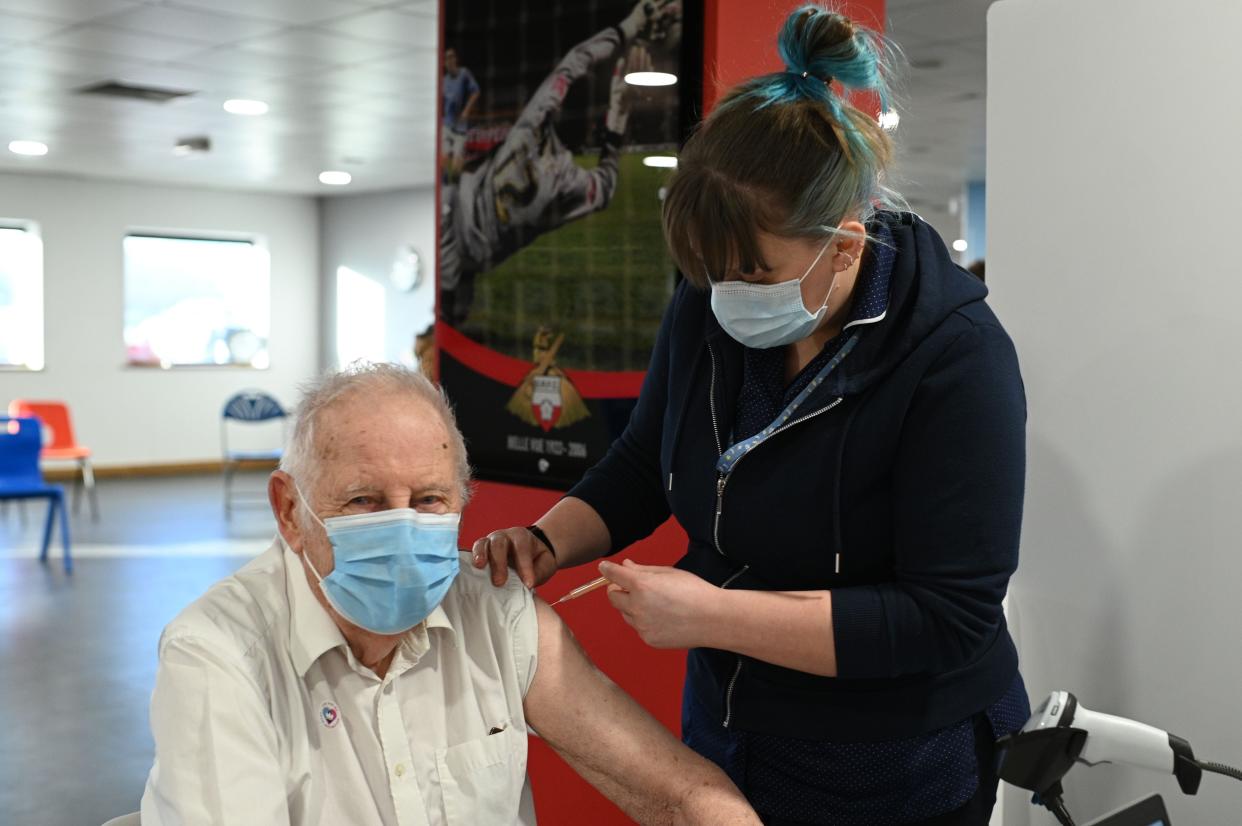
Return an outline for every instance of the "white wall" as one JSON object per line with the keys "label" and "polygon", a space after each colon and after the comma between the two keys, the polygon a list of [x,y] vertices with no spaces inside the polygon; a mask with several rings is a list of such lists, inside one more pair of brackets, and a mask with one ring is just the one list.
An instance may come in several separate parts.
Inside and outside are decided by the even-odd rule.
{"label": "white wall", "polygon": [[[314,198],[102,181],[51,175],[0,174],[0,216],[38,222],[44,246],[45,370],[36,373],[0,372],[0,406],[16,397],[64,399],[70,406],[79,440],[94,451],[97,465],[151,464],[219,459],[219,414],[225,399],[239,389],[258,386],[291,405],[297,384],[318,370],[318,223]],[[160,370],[124,366],[122,238],[131,227],[254,233],[265,237],[271,256],[271,369],[203,368]]]}
{"label": "white wall", "polygon": [[[324,337],[321,356],[326,364],[335,364],[336,292],[337,267],[345,266],[383,285],[386,291],[385,327],[386,331],[385,359],[412,364],[414,337],[434,321],[435,287],[435,189],[428,187],[321,199],[320,217],[321,257]],[[388,279],[398,248],[411,243],[421,254],[423,273],[422,283],[412,292],[397,291]]]}
{"label": "white wall", "polygon": [[[1242,578],[1242,279],[1238,274],[1238,193],[1242,188],[1236,79],[1242,72],[1242,4],[1234,0],[1092,0],[999,0],[989,14],[988,143],[988,280],[994,306],[1016,341],[1029,396],[1029,475],[1021,567],[1011,589],[1010,607],[1027,681],[1034,700],[1059,687],[1072,691],[1090,708],[1140,719],[1188,738],[1198,757],[1242,766],[1242,603],[1238,591]],[[1206,774],[1198,797],[1183,797],[1173,778],[1131,767],[1078,767],[1067,777],[1068,802],[1080,823],[1153,790],[1165,796],[1173,824],[1235,824],[1242,809],[1242,782]],[[1054,822],[1022,801],[1030,795],[1010,794],[1006,825]]]}

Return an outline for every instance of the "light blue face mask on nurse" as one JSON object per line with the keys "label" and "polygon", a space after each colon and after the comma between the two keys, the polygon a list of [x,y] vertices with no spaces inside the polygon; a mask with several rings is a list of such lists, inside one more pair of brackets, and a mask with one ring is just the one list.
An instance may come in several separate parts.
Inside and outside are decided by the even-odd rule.
{"label": "light blue face mask on nurse", "polygon": [[711,283],[711,307],[722,328],[733,338],[746,347],[764,349],[785,345],[803,339],[816,329],[827,311],[827,305],[836,281],[835,271],[825,300],[815,313],[809,312],[803,303],[801,285],[822,258],[833,242],[830,238],[800,278],[769,285],[751,283],[741,280]]}
{"label": "light blue face mask on nurse", "polygon": [[334,570],[322,578],[307,555],[303,554],[331,607],[352,623],[377,634],[399,634],[421,623],[440,604],[459,571],[458,544],[459,513],[431,514],[405,508],[321,519],[311,514],[324,528],[334,552]]}

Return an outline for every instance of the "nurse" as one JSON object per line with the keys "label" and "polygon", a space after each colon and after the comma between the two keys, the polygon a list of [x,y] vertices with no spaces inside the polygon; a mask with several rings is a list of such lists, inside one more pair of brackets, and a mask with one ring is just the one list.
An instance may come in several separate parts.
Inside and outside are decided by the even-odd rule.
{"label": "nurse", "polygon": [[687,143],[663,206],[665,237],[684,278],[667,309],[637,406],[622,437],[572,491],[532,525],[495,532],[474,544],[475,563],[503,582],[511,565],[527,585],[541,584],[562,568],[590,563],[645,537],[673,514],[690,538],[676,568],[599,562],[613,604],[649,645],[689,649],[683,704],[683,738],[726,770],[768,824],[987,824],[996,796],[994,739],[1022,726],[1030,710],[1001,603],[1017,565],[1024,482],[1026,400],[1013,344],[989,306],[985,286],[953,263],[941,238],[884,184],[894,152],[887,133],[843,97],[844,90],[871,90],[886,101],[890,52],[881,36],[815,5],[791,13],[778,36],[784,70],[733,87]]}

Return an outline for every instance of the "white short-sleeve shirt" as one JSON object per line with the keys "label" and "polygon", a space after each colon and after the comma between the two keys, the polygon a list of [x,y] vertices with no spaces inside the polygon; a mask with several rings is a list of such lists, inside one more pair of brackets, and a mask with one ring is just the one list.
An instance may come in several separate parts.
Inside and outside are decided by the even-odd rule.
{"label": "white short-sleeve shirt", "polygon": [[142,825],[180,824],[395,824],[399,826],[467,826],[535,823],[527,775],[527,733],[522,700],[536,669],[537,623],[532,596],[514,576],[499,589],[463,555],[460,573],[445,598],[425,621],[405,635],[383,680],[356,660],[337,626],[313,594],[300,559],[278,537],[270,548],[194,602],[165,629],[159,645],[159,665],[150,713],[157,753],[141,803]]}

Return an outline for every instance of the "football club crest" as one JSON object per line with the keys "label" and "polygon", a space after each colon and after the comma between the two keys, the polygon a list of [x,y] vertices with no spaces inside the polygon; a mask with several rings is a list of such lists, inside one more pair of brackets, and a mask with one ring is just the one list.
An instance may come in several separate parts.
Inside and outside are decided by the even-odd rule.
{"label": "football club crest", "polygon": [[563,428],[589,417],[590,413],[574,384],[556,364],[556,355],[564,340],[563,333],[553,340],[551,330],[541,326],[534,336],[533,349],[534,368],[527,374],[508,403],[507,408],[511,413],[529,424],[540,427],[546,433],[555,428]]}
{"label": "football club crest", "polygon": [[551,430],[560,418],[563,407],[563,401],[561,391],[562,377],[554,375],[533,376],[534,385],[531,402],[532,411],[539,426],[546,432]]}

